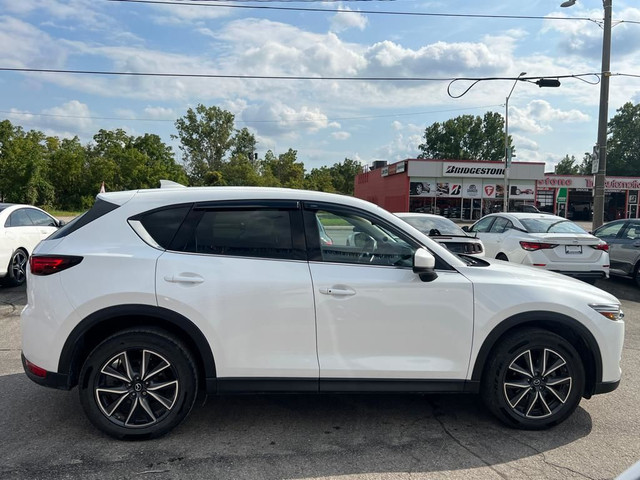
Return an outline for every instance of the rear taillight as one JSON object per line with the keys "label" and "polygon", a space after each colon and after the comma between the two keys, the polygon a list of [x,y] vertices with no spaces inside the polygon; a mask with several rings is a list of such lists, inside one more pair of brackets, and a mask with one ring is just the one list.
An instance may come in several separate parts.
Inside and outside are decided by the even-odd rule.
{"label": "rear taillight", "polygon": [[75,256],[45,256],[35,255],[30,257],[30,271],[32,275],[37,275],[41,276],[50,275],[64,270],[79,264],[83,259],[83,257]]}
{"label": "rear taillight", "polygon": [[546,243],[542,242],[536,242],[520,241],[520,244],[523,249],[529,251],[533,251],[545,249],[552,249],[558,246],[557,244]]}
{"label": "rear taillight", "polygon": [[606,243],[600,243],[602,244],[592,245],[592,248],[603,251],[608,252],[609,250],[609,245]]}
{"label": "rear taillight", "polygon": [[25,359],[25,365],[29,372],[38,377],[45,378],[47,374],[46,370],[36,365]]}

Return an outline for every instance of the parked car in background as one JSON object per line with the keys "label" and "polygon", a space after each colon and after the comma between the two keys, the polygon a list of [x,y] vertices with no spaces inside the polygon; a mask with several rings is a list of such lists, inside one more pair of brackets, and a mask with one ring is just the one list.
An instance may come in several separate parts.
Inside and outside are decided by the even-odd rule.
{"label": "parked car in background", "polygon": [[562,217],[547,214],[514,212],[490,214],[484,217],[471,226],[468,231],[476,234],[483,241],[486,256],[540,268],[565,274],[592,283],[599,279],[608,277],[610,267],[607,243],[588,233],[578,225]]}
{"label": "parked car in background", "polygon": [[0,203],[0,282],[8,286],[20,286],[26,281],[26,274],[28,258],[30,254],[39,242],[57,230],[59,226],[63,223],[39,208],[28,205]]}
{"label": "parked car in background", "polygon": [[484,256],[484,248],[481,240],[467,233],[453,221],[438,215],[422,213],[408,213],[396,213],[395,215],[434,240],[444,245],[452,252],[480,256]]}
{"label": "parked car in background", "polygon": [[632,277],[640,287],[640,277],[639,273],[640,263],[640,219],[637,218],[612,221],[601,226],[593,232],[595,236],[606,242],[609,246],[610,270],[610,274]]}
{"label": "parked car in background", "polygon": [[[77,385],[82,408],[95,426],[111,436],[143,439],[164,435],[189,415],[198,394],[394,392],[479,392],[489,409],[508,426],[539,430],[561,423],[573,413],[582,398],[611,391],[619,386],[624,327],[619,301],[609,293],[566,277],[517,265],[453,253],[383,208],[349,196],[290,189],[243,187],[171,188],[98,194],[94,208],[41,242],[31,255],[27,286],[27,304],[21,313],[22,363],[28,377],[41,385],[69,390]],[[346,245],[353,233],[362,234],[364,241]],[[55,421],[76,420],[76,412],[69,412]],[[331,240],[322,239],[321,222]],[[64,401],[65,406],[75,408],[76,402]]]}
{"label": "parked car in background", "polygon": [[529,204],[515,204],[510,211],[516,212],[535,213],[542,213],[535,205]]}

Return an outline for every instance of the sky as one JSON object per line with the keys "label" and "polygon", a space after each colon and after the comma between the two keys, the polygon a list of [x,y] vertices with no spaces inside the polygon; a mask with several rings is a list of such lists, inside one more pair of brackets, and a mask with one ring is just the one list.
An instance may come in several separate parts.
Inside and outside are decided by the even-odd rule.
{"label": "sky", "polygon": [[[225,1],[209,2],[209,6],[171,5],[101,0],[0,0],[0,68],[14,68],[279,77],[311,77],[315,79],[147,77],[0,71],[0,119],[60,137],[78,137],[86,144],[99,129],[124,129],[129,135],[159,134],[181,160],[174,121],[199,104],[219,107],[234,114],[236,129],[246,127],[256,136],[260,159],[268,149],[279,155],[292,147],[308,171],[351,158],[369,166],[375,160],[395,161],[418,156],[426,126],[462,115],[482,115],[489,111],[505,114],[505,100],[515,82],[511,80],[481,81],[458,99],[447,94],[448,79],[466,77],[536,77],[598,73],[601,69],[603,1],[580,0],[571,8],[560,8],[561,0],[499,1],[495,0],[299,2],[225,2],[234,5],[312,9],[316,11],[224,7]],[[531,82],[517,82],[509,100],[509,129],[517,154],[516,161],[544,162],[548,172],[567,154],[581,162],[585,152],[591,152],[597,137],[600,86],[596,76],[562,79],[560,88],[540,88]],[[609,119],[626,102],[640,103],[640,7],[635,0],[614,0],[613,9]],[[471,82],[457,81],[449,89],[453,96],[461,95]],[[386,81],[341,80],[336,77],[392,78]],[[463,15],[522,16],[539,18],[482,18]],[[408,77],[439,80],[397,80]]]}

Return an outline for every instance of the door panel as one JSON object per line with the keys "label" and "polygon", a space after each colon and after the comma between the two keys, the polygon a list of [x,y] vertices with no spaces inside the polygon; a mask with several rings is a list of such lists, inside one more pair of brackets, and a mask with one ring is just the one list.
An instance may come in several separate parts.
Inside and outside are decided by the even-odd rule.
{"label": "door panel", "polygon": [[[318,330],[318,351],[321,378],[360,378],[463,379],[467,375],[473,327],[473,296],[471,282],[456,272],[439,272],[438,278],[431,282],[422,282],[411,269],[387,267],[312,263],[310,267],[315,287]],[[337,290],[338,294],[329,294],[330,290]]]}
{"label": "door panel", "polygon": [[212,347],[218,377],[278,377],[317,378],[319,373],[315,337],[315,318],[309,269],[307,262],[165,252],[158,260],[156,277],[158,304],[181,314],[193,321],[203,332]]}

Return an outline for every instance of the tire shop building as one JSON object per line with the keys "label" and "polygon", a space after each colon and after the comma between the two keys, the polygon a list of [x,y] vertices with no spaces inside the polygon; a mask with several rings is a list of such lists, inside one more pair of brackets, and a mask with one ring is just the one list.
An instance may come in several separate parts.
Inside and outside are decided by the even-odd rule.
{"label": "tire shop building", "polygon": [[[439,214],[449,218],[467,221],[475,220],[488,213],[502,211],[504,202],[504,162],[486,162],[457,160],[407,159],[389,165],[384,161],[377,161],[366,171],[356,176],[354,196],[367,200],[393,212],[422,212]],[[525,210],[527,205],[533,205],[544,211],[575,220],[592,220],[592,206],[593,176],[567,176],[544,173],[545,163],[512,162],[509,171],[509,188],[508,201],[510,210]],[[607,177],[605,187],[605,220],[638,216],[638,193],[640,189],[640,177]]]}

